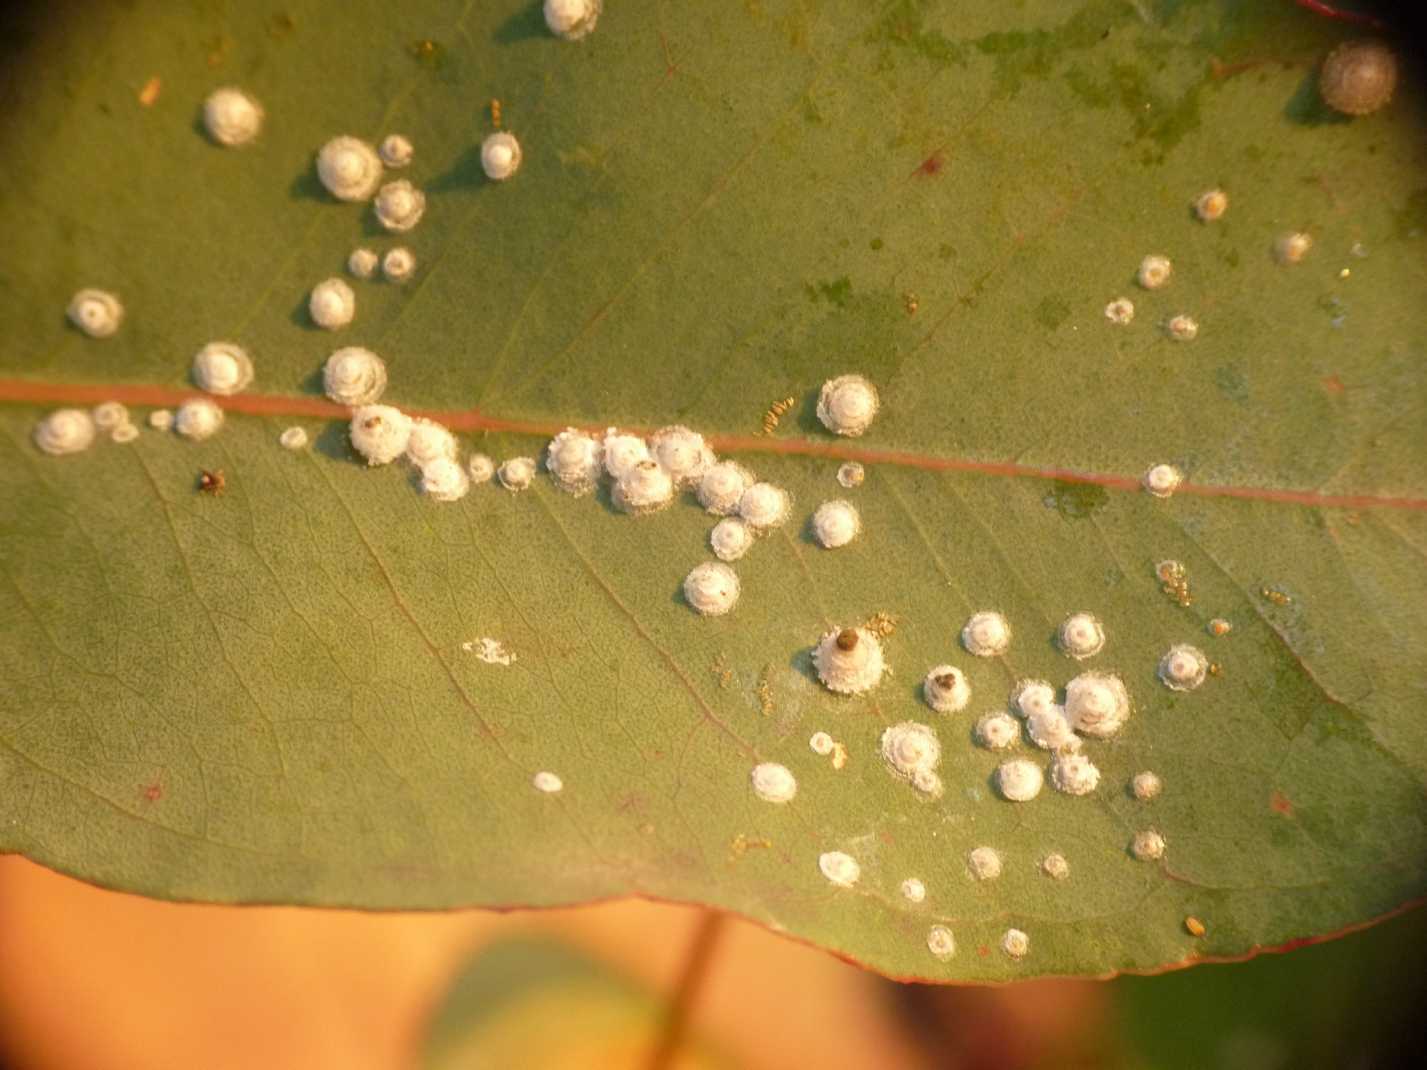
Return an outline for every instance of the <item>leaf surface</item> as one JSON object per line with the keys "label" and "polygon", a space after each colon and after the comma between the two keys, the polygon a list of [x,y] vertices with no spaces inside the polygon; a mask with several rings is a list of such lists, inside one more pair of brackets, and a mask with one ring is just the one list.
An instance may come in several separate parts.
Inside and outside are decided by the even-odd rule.
{"label": "leaf surface", "polygon": [[[611,3],[586,41],[551,38],[534,3],[309,2],[281,9],[78,5],[21,20],[5,86],[0,381],[0,846],[103,885],[169,898],[393,908],[559,904],[631,894],[718,905],[896,976],[962,981],[1152,969],[1337,931],[1391,911],[1424,891],[1427,600],[1422,367],[1427,292],[1422,96],[1410,85],[1380,114],[1347,122],[1316,101],[1316,62],[1349,30],[1287,4],[811,2]],[[316,375],[332,348],[369,345],[388,360],[391,403],[442,414],[470,450],[535,457],[558,428],[687,424],[795,497],[795,519],[737,563],[743,596],[727,618],[699,619],[678,595],[713,523],[689,498],[643,519],[538,482],[521,495],[485,485],[454,506],[424,499],[410,469],[362,466]],[[1136,709],[1117,737],[1085,744],[1102,777],[1093,795],[1006,803],[991,786],[1001,756],[974,745],[970,728],[1025,676],[1062,684],[1086,666],[1122,675]],[[336,336],[308,324],[305,295],[359,244],[391,247],[365,206],[336,204],[314,180],[312,154],[331,135],[398,132],[417,145],[409,176],[429,195],[410,284],[358,283],[357,321]],[[40,455],[28,436],[44,409],[76,398],[129,400],[137,416],[185,395],[191,354],[218,337],[246,345],[259,373],[218,436],[199,445],[156,432],[61,459]],[[818,686],[808,655],[821,633],[884,614],[896,621],[884,644],[891,673],[871,696],[838,698]],[[945,794],[926,800],[881,764],[881,731],[906,719],[935,727]],[[268,120],[257,145],[222,151],[203,138],[198,109],[212,86],[237,83],[263,101]],[[865,439],[835,440],[813,416],[819,384],[846,371],[872,378],[883,407]],[[96,342],[65,326],[63,307],[81,285],[116,289],[128,311],[119,335]],[[485,181],[478,161],[492,97],[525,148],[521,171],[503,185]],[[865,530],[847,549],[822,551],[802,527],[818,502],[854,499]],[[963,714],[935,715],[919,699],[922,674],[948,660],[967,671],[974,699]],[[1155,668],[1172,643],[1199,645],[1220,668],[1197,692],[1168,692]],[[1058,653],[1055,628],[1071,610],[1093,610],[1109,633],[1105,652],[1081,666]],[[980,609],[1003,611],[1016,633],[1004,658],[974,659],[957,644],[962,623]],[[760,802],[748,782],[757,761],[786,764],[800,788],[788,806]],[[1189,484],[1167,501],[1136,490],[1153,462],[1183,468]],[[1151,251],[1174,258],[1172,284],[1151,294],[1133,286],[1136,266]],[[818,871],[828,850],[858,858],[858,885],[835,888]],[[1200,224],[1189,202],[1214,185],[1231,193],[1225,218]],[[1295,229],[1316,239],[1303,264],[1278,265],[1273,243]],[[1001,878],[974,882],[966,852],[984,844],[1002,853]],[[1183,562],[1193,604],[1165,596],[1155,566]],[[1161,862],[1135,861],[1127,845],[1149,827],[1168,842]],[[814,731],[830,732],[850,756],[841,770],[808,748]],[[952,928],[959,952],[942,963],[924,945],[931,924]],[[1146,768],[1164,778],[1160,798],[1135,802],[1128,780]],[[1176,344],[1162,325],[1181,311],[1200,321],[1198,339]],[[844,491],[833,474],[851,456],[867,463],[866,484]],[[1128,327],[1106,322],[1103,305],[1126,294],[1139,309]],[[787,395],[796,402],[772,436],[759,435],[765,409]],[[1010,926],[1030,934],[1031,953],[1014,962],[999,947]],[[196,493],[198,471],[222,468],[225,494]],[[314,446],[292,454],[276,438],[296,422]],[[508,666],[480,659],[483,637],[516,655]],[[1047,852],[1069,859],[1068,880],[1041,875]],[[558,796],[530,787],[540,769],[564,779]],[[913,875],[928,888],[920,905],[898,893]]]}

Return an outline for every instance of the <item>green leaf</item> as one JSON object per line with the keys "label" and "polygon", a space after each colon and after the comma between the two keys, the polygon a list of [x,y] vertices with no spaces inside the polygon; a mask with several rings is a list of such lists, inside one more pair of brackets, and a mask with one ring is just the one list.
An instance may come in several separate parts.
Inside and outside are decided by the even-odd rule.
{"label": "green leaf", "polygon": [[[535,1065],[554,1068],[600,1067],[641,1064],[659,1042],[667,1011],[662,1001],[627,977],[559,942],[539,939],[511,939],[484,946],[466,963],[435,1013],[427,1039],[423,1065],[430,1070],[457,1070],[464,1067]],[[731,1064],[716,1055],[707,1043],[694,1036],[673,1058],[679,1070],[710,1070]]]}
{"label": "green leaf", "polygon": [[[1250,952],[1373,919],[1424,893],[1427,653],[1422,97],[1409,85],[1379,114],[1345,121],[1316,102],[1315,63],[1351,29],[1284,3],[1088,3],[612,2],[584,42],[554,40],[532,2],[289,3],[280,11],[138,2],[35,12],[3,37],[25,43],[5,82],[0,379],[0,846],[103,885],[171,898],[392,908],[557,904],[630,894],[713,904],[897,976],[963,981],[1140,970]],[[727,618],[697,618],[677,594],[712,525],[691,500],[638,519],[539,481],[521,495],[486,485],[453,506],[424,499],[407,469],[363,467],[314,378],[338,344],[370,345],[389,361],[391,403],[442,412],[471,450],[535,457],[559,427],[687,423],[796,498],[795,521],[739,561],[742,600]],[[1085,744],[1102,777],[1096,793],[1006,803],[990,787],[1000,756],[972,744],[971,725],[1028,675],[1063,684],[1079,670],[1052,642],[1064,614],[1083,608],[1104,620],[1109,644],[1088,666],[1122,674],[1136,710],[1118,736]],[[387,248],[366,207],[334,203],[313,180],[312,153],[331,135],[410,135],[427,217],[407,238],[421,265],[410,284],[359,283],[357,322],[335,337],[307,324],[302,301],[360,242]],[[45,406],[114,396],[146,409],[181,397],[192,353],[218,337],[246,345],[259,373],[218,436],[199,445],[155,432],[58,459],[28,441]],[[887,679],[869,697],[839,698],[818,686],[807,655],[822,632],[881,614],[895,618]],[[935,727],[945,795],[928,801],[882,766],[879,735],[905,719]],[[883,408],[865,439],[835,440],[814,419],[818,385],[844,371],[871,377]],[[215,148],[196,124],[203,95],[220,84],[243,85],[268,111],[257,145]],[[96,342],[65,326],[65,302],[82,285],[116,289],[128,308],[122,331]],[[494,97],[526,154],[512,181],[485,182],[477,159]],[[849,548],[821,551],[801,528],[814,505],[852,497],[865,529]],[[1161,654],[1175,642],[1200,645],[1222,669],[1195,692],[1171,693],[1155,677]],[[974,692],[968,711],[937,716],[919,700],[921,675],[943,660],[963,666]],[[972,659],[956,639],[969,613],[1001,610],[1016,632],[1003,659]],[[799,779],[796,800],[774,807],[749,790],[755,761],[783,762]],[[1189,484],[1167,501],[1137,491],[1139,475],[1161,460],[1183,468]],[[1172,284],[1151,294],[1133,286],[1135,266],[1151,251],[1174,257]],[[836,849],[862,865],[854,889],[828,884],[817,859]],[[1200,224],[1190,200],[1216,184],[1232,196],[1223,220]],[[1275,263],[1274,240],[1296,229],[1316,239],[1301,265]],[[1002,853],[1002,877],[973,882],[965,855],[982,844]],[[1163,594],[1155,563],[1184,562],[1192,605]],[[1162,862],[1135,861],[1127,844],[1148,827],[1168,841]],[[940,963],[924,944],[931,924],[950,927],[960,950]],[[1145,768],[1164,778],[1161,797],[1137,803],[1126,784]],[[1200,320],[1197,340],[1173,343],[1161,324],[1180,311]],[[844,769],[808,749],[819,729],[846,745]],[[844,491],[833,473],[850,456],[867,463],[866,484]],[[1113,327],[1101,309],[1121,294],[1137,301],[1135,322]],[[1015,962],[999,950],[1007,927],[1030,934],[1030,954]],[[773,437],[757,435],[768,405],[796,398]],[[276,444],[292,422],[315,435],[301,454]],[[226,494],[196,493],[198,471],[222,468]],[[481,637],[515,653],[509,666],[478,658]],[[1068,880],[1039,873],[1051,850],[1070,860]],[[539,769],[564,778],[557,796],[530,787]],[[914,875],[928,888],[918,905],[897,890]],[[147,108],[136,97],[155,74],[162,92]]]}

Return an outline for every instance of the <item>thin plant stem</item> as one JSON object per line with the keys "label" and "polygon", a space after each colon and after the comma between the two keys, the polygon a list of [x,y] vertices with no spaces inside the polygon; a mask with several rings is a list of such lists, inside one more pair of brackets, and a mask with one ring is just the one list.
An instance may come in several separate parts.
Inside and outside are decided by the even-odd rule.
{"label": "thin plant stem", "polygon": [[646,1065],[646,1070],[669,1070],[687,1032],[691,1012],[698,999],[726,923],[726,914],[710,908],[704,908],[666,1012],[659,1037]]}

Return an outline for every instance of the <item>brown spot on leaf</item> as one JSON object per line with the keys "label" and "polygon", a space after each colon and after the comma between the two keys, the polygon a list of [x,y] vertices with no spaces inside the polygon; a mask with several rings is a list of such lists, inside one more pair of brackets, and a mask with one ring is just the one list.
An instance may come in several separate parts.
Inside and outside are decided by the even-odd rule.
{"label": "brown spot on leaf", "polygon": [[944,171],[946,160],[942,149],[938,149],[930,155],[914,170],[912,177],[933,177]]}
{"label": "brown spot on leaf", "polygon": [[1276,813],[1286,817],[1292,817],[1294,814],[1294,809],[1290,800],[1278,790],[1274,790],[1271,795],[1270,800],[1270,807]]}
{"label": "brown spot on leaf", "polygon": [[1345,389],[1345,385],[1337,374],[1332,374],[1323,378],[1321,381],[1323,387],[1328,393],[1336,395],[1342,394]]}

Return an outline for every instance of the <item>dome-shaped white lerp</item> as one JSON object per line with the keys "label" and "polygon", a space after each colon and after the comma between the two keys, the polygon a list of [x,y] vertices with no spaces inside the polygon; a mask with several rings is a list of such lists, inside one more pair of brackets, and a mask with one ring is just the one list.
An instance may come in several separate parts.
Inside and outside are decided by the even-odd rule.
{"label": "dome-shaped white lerp", "polygon": [[339,329],[351,323],[355,314],[355,294],[348,283],[338,277],[331,277],[315,285],[309,295],[308,309],[311,319],[317,326],[331,330]]}
{"label": "dome-shaped white lerp", "polygon": [[373,203],[373,208],[378,221],[386,230],[393,232],[407,232],[414,228],[423,216],[426,205],[426,195],[405,178],[384,184],[379,190]]}
{"label": "dome-shaped white lerp", "polygon": [[752,544],[754,537],[750,528],[738,517],[725,517],[716,524],[710,534],[710,545],[714,555],[723,561],[732,561],[740,559]]}
{"label": "dome-shaped white lerp", "polygon": [[709,513],[725,516],[735,513],[744,490],[754,482],[752,475],[734,461],[723,461],[711,465],[703,473],[698,483],[697,496],[700,503]]}
{"label": "dome-shaped white lerp", "polygon": [[669,473],[653,460],[645,460],[635,464],[616,481],[611,497],[614,505],[622,511],[635,515],[647,514],[663,508],[673,500],[674,486]]}
{"label": "dome-shaped white lerp", "polygon": [[577,497],[587,494],[594,488],[601,470],[601,451],[598,443],[588,434],[575,428],[568,428],[555,436],[548,446],[545,455],[545,465],[559,488]]}
{"label": "dome-shaped white lerp", "polygon": [[782,488],[766,482],[758,482],[748,487],[740,499],[738,509],[739,516],[756,532],[763,532],[779,526],[786,521],[791,508],[791,499],[787,491]]}
{"label": "dome-shaped white lerp", "polygon": [[827,429],[838,435],[853,437],[863,435],[876,415],[879,405],[878,392],[871,382],[861,375],[849,374],[825,382],[820,392],[816,410],[819,419]]}
{"label": "dome-shaped white lerp", "polygon": [[388,383],[385,362],[370,350],[360,347],[344,347],[333,352],[323,366],[323,384],[326,397],[339,404],[353,406],[371,404],[379,399]]}
{"label": "dome-shaped white lerp", "polygon": [[319,179],[327,190],[339,200],[354,202],[368,200],[376,191],[384,174],[380,157],[371,145],[361,139],[344,135],[329,140],[319,151],[316,164]]}
{"label": "dome-shaped white lerp", "polygon": [[981,611],[970,617],[962,629],[961,638],[963,645],[968,652],[979,657],[992,657],[1001,655],[1008,649],[1011,639],[1011,627],[1001,613],[993,611]]}
{"label": "dome-shaped white lerp", "polygon": [[519,168],[522,158],[521,146],[513,135],[504,131],[498,131],[487,136],[481,146],[481,163],[486,176],[495,181],[503,181],[511,177]]}
{"label": "dome-shaped white lerp", "polygon": [[350,423],[349,432],[353,448],[364,457],[369,465],[383,465],[395,460],[405,452],[411,434],[412,422],[408,416],[391,406],[377,405],[366,405],[355,409]]}
{"label": "dome-shaped white lerp", "polygon": [[195,356],[192,363],[192,379],[201,390],[214,395],[227,396],[239,393],[252,383],[254,373],[252,361],[246,351],[239,345],[229,342],[215,342],[205,345]]}
{"label": "dome-shaped white lerp", "polygon": [[813,653],[813,659],[820,681],[831,691],[847,694],[858,694],[871,690],[880,682],[885,666],[881,645],[875,634],[864,628],[846,628],[827,632],[823,635]]}
{"label": "dome-shaped white lerp", "polygon": [[67,317],[80,331],[93,338],[107,338],[116,333],[123,319],[124,309],[117,296],[109,292],[91,288],[84,288],[75,293],[67,308]]}
{"label": "dome-shaped white lerp", "polygon": [[572,41],[583,38],[594,29],[602,9],[603,0],[544,0],[543,12],[546,23],[551,32],[565,40]]}
{"label": "dome-shaped white lerp", "polygon": [[204,126],[211,139],[218,145],[226,147],[240,147],[251,143],[261,131],[264,117],[263,109],[254,98],[242,90],[234,87],[223,87],[213,91],[205,100],[203,111]]}
{"label": "dome-shaped white lerp", "polygon": [[945,664],[932,667],[923,680],[923,695],[928,705],[939,713],[955,713],[965,708],[971,698],[971,688],[963,672],[955,666]]}
{"label": "dome-shaped white lerp", "polygon": [[1116,733],[1130,716],[1130,700],[1123,682],[1116,674],[1088,672],[1075,677],[1066,686],[1065,713],[1072,727],[1080,733],[1099,738],[1106,738]]}
{"label": "dome-shaped white lerp", "polygon": [[837,548],[847,545],[855,539],[861,528],[860,514],[851,503],[844,500],[831,500],[820,505],[811,518],[811,528],[815,539],[823,548]]}
{"label": "dome-shaped white lerp", "polygon": [[721,562],[705,562],[695,567],[684,580],[683,591],[686,602],[700,615],[709,616],[723,615],[731,610],[738,600],[740,589],[738,577],[730,566]]}
{"label": "dome-shaped white lerp", "polygon": [[207,439],[220,430],[224,422],[224,413],[218,405],[207,398],[192,398],[182,403],[175,412],[173,426],[178,434],[192,441],[201,441]]}
{"label": "dome-shaped white lerp", "polygon": [[49,414],[37,424],[33,432],[33,440],[37,448],[43,452],[54,456],[76,453],[87,449],[94,441],[96,430],[94,421],[90,414],[83,410],[70,408],[57,410]]}
{"label": "dome-shaped white lerp", "polygon": [[390,168],[402,168],[408,166],[412,161],[414,154],[413,146],[410,140],[401,134],[391,134],[384,138],[378,146],[378,153],[383,163]]}
{"label": "dome-shaped white lerp", "polygon": [[703,474],[716,462],[713,452],[706,444],[701,434],[681,425],[661,428],[650,437],[649,448],[655,460],[668,472],[676,487],[698,486]]}

